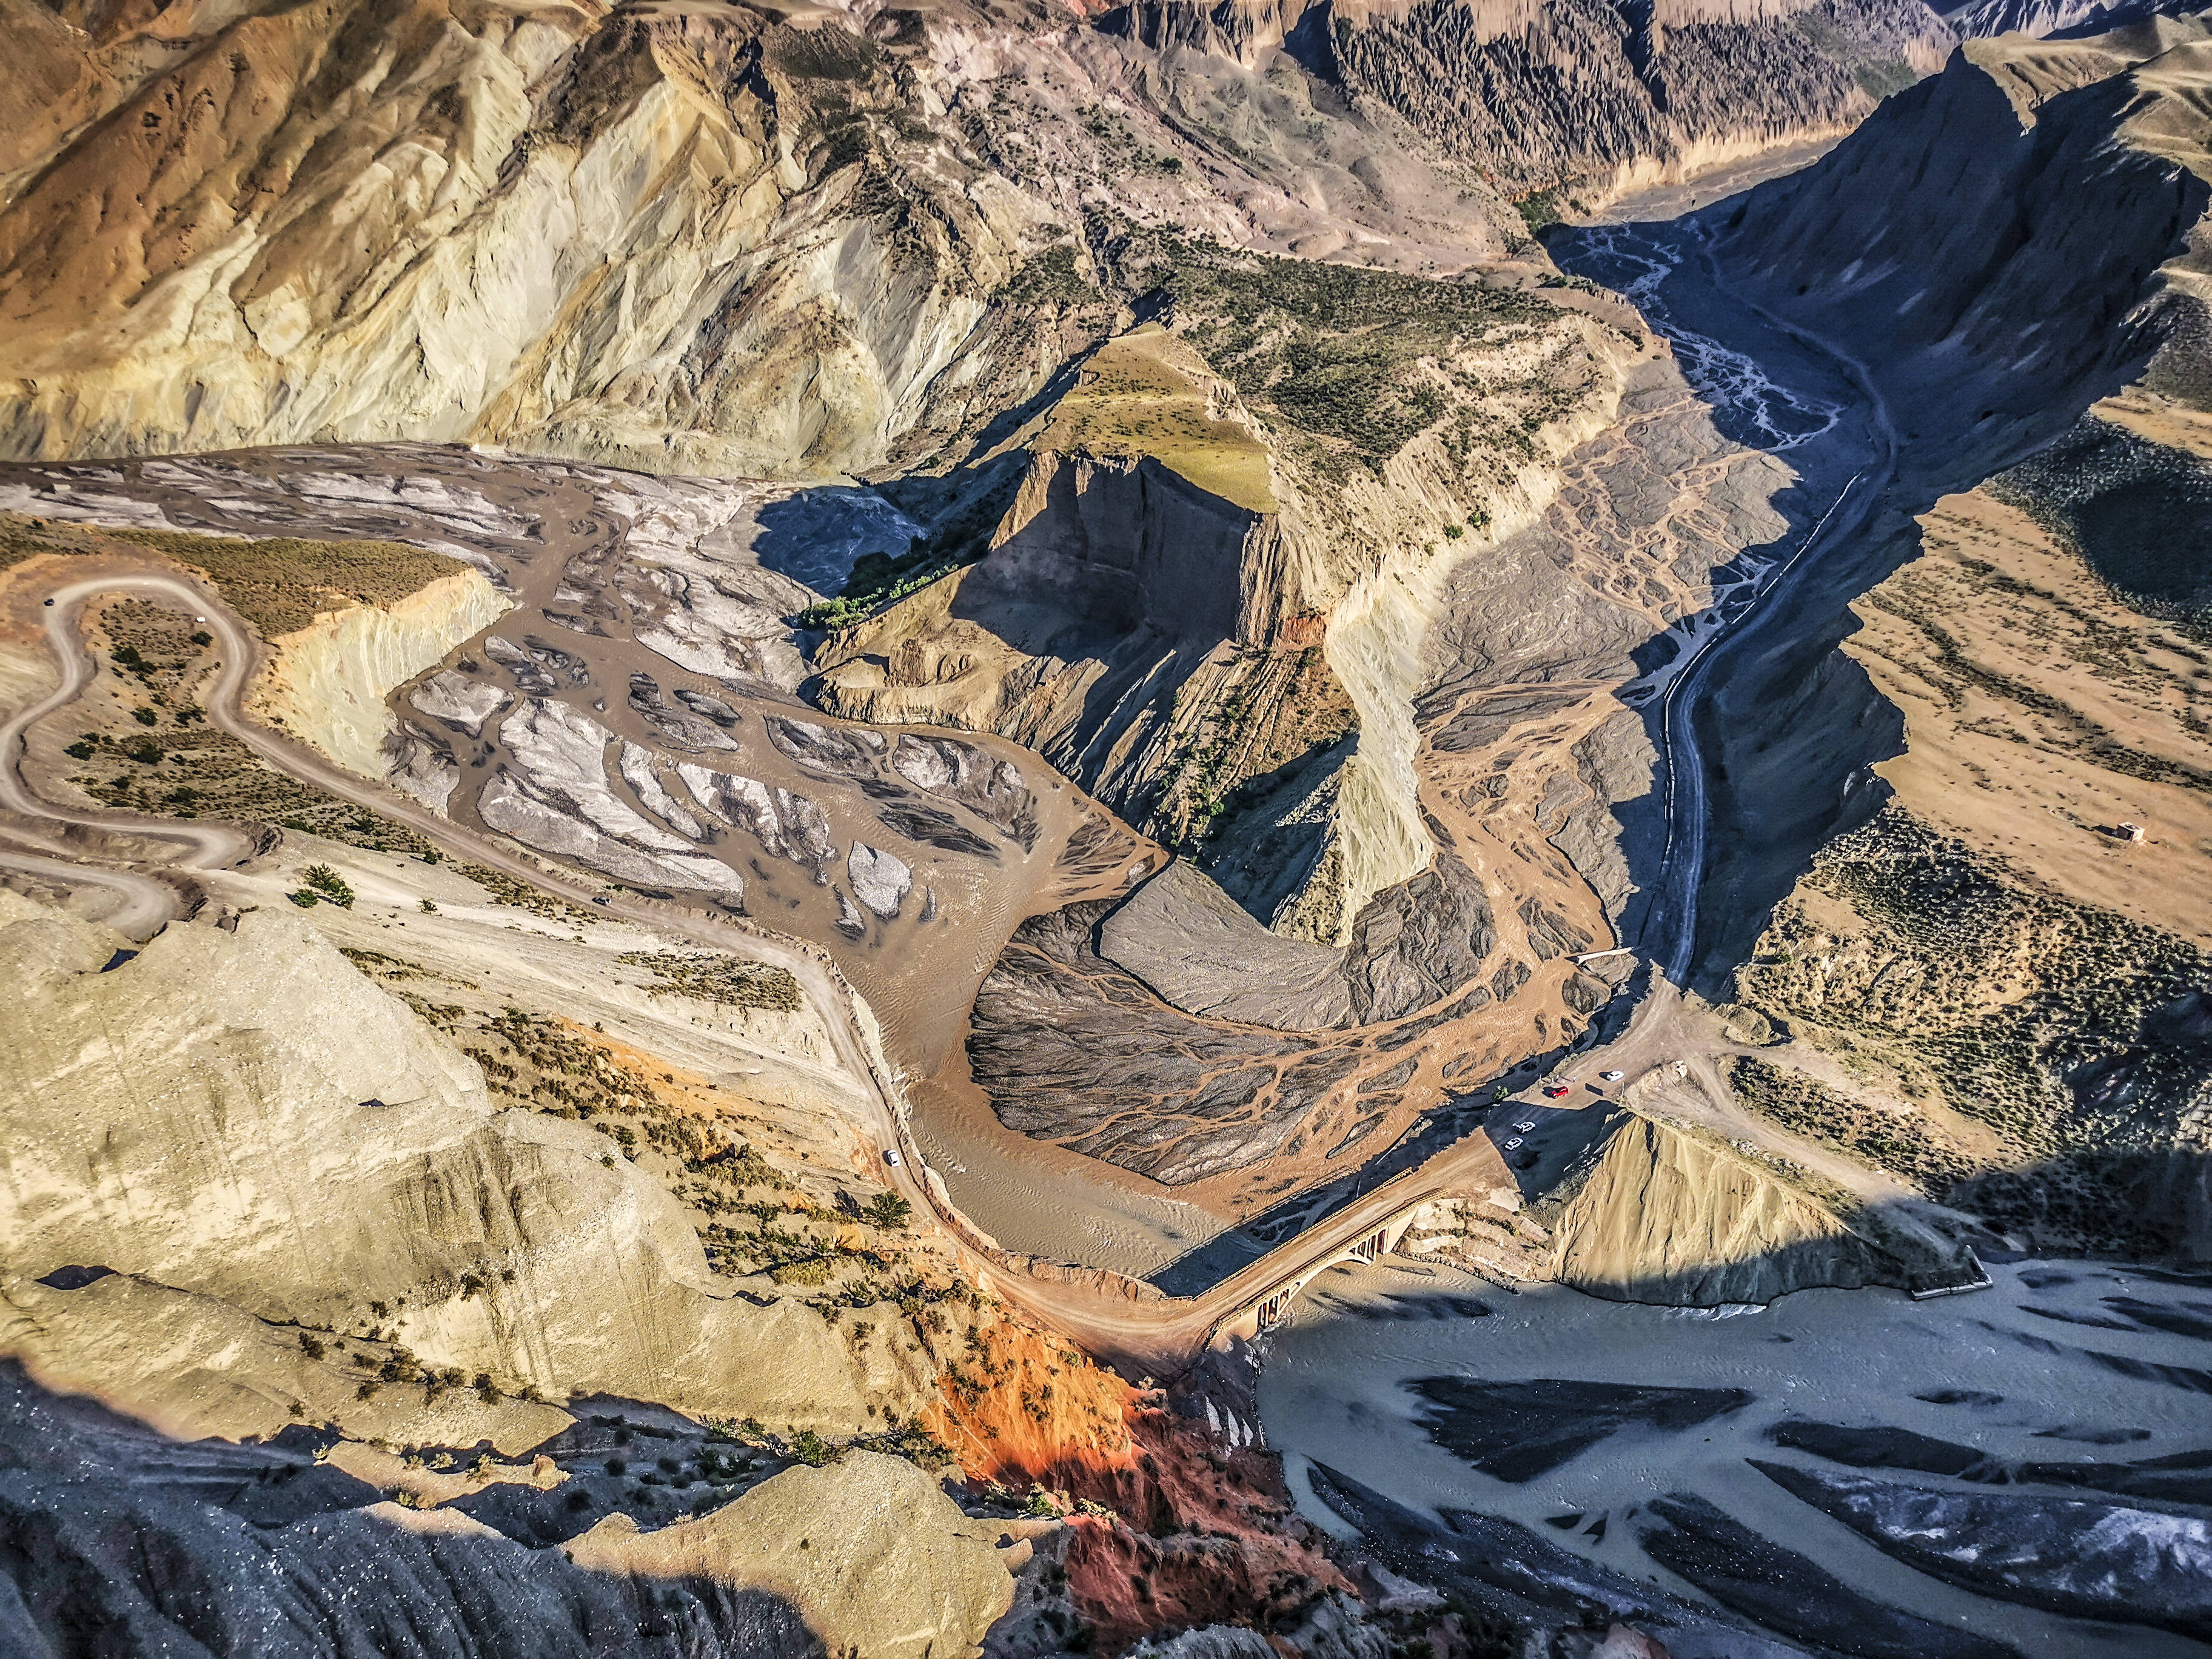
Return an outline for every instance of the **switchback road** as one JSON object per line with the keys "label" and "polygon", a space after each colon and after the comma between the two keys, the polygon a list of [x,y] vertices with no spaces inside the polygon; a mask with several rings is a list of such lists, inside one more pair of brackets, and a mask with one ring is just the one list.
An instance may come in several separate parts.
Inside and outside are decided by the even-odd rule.
{"label": "switchback road", "polygon": [[[85,601],[104,592],[163,595],[207,617],[224,654],[207,717],[272,766],[308,785],[403,823],[453,857],[487,866],[573,903],[606,900],[598,909],[708,948],[738,952],[788,969],[825,1015],[842,1062],[866,1085],[879,1145],[902,1150],[902,1164],[881,1170],[885,1178],[969,1245],[994,1289],[1038,1320],[1129,1367],[1170,1372],[1224,1324],[1417,1204],[1441,1193],[1493,1186],[1510,1177],[1488,1134],[1475,1133],[1348,1205],[1199,1295],[1175,1299],[1108,1273],[1070,1273],[1040,1278],[992,1247],[932,1187],[908,1134],[899,1088],[866,1033],[852,989],[823,955],[789,939],[602,888],[599,883],[550,871],[506,845],[444,819],[410,797],[343,770],[301,743],[251,720],[243,696],[265,653],[249,627],[215,595],[176,574],[151,571],[56,586],[46,634],[61,673],[56,690],[0,724],[0,804],[20,818],[177,844],[179,870],[222,869],[252,856],[254,841],[237,828],[56,807],[37,797],[21,775],[24,737],[33,724],[81,697],[94,672],[77,623]],[[1727,674],[1761,649],[1762,637],[1826,551],[1863,532],[1895,476],[1897,445],[1889,416],[1861,365],[1799,330],[1786,331],[1834,362],[1866,399],[1882,450],[1723,630],[1709,637],[1667,687],[1659,725],[1668,779],[1668,854],[1638,951],[1652,964],[1647,989],[1622,1036],[1571,1061],[1577,1076],[1616,1068],[1633,1077],[1710,1047],[1709,1036],[1686,1013],[1680,993],[1694,958],[1708,806],[1698,715]],[[29,833],[23,850],[0,849],[0,864],[119,890],[125,903],[117,925],[141,937],[182,908],[178,890],[159,878],[119,866],[82,864],[67,840]]]}

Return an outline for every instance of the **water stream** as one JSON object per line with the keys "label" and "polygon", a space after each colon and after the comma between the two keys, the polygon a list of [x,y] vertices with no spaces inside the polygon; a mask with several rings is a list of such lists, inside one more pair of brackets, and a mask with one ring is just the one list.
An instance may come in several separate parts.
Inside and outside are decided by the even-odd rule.
{"label": "water stream", "polygon": [[[1310,1487],[1316,1460],[1414,1508],[1462,1507],[1509,1517],[1601,1564],[1698,1601],[1701,1593],[1652,1559],[1639,1542],[1652,1498],[1691,1492],[1880,1601],[2054,1659],[2094,1654],[2175,1659],[2208,1649],[2166,1631],[2069,1619],[1956,1589],[1899,1563],[1751,1467],[1750,1457],[1839,1474],[1845,1466],[1773,1440],[1784,1421],[1896,1428],[1974,1449],[1998,1465],[2136,1462],[2212,1445],[2212,1279],[2181,1281],[2099,1263],[1992,1262],[1990,1291],[1919,1303],[1892,1291],[1813,1291],[1724,1316],[1608,1302],[1549,1285],[1511,1293],[1448,1269],[1389,1265],[1332,1269],[1271,1342],[1259,1393],[1267,1442],[1283,1454],[1303,1511],[1341,1535],[1351,1530]],[[1519,1481],[1482,1472],[1435,1441],[1415,1382],[1439,1377],[1745,1390],[1749,1403],[1681,1429],[1624,1428]],[[1926,1490],[2045,1494],[2139,1505],[2204,1533],[2204,1510],[2039,1481],[1996,1485],[1892,1468],[1867,1473]],[[1528,1445],[1577,1431],[1575,1407],[1561,1406],[1558,1422],[1527,1432],[1520,1463],[1546,1461]]]}

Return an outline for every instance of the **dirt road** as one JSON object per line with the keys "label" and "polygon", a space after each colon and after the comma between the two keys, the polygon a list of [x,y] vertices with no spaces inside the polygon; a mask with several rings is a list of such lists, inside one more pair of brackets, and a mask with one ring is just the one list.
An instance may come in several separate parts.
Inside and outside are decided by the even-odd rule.
{"label": "dirt road", "polygon": [[[166,595],[204,617],[222,645],[222,669],[206,706],[210,721],[292,777],[404,824],[454,858],[485,866],[566,900],[599,909],[709,948],[736,951],[788,969],[825,1014],[841,1059],[854,1077],[867,1079],[879,1146],[902,1153],[884,1178],[968,1243],[993,1288],[1037,1319],[1129,1368],[1171,1372],[1224,1323],[1425,1198],[1464,1186],[1494,1184],[1503,1166],[1487,1135],[1474,1134],[1359,1198],[1199,1295],[1174,1299],[1104,1273],[1039,1279],[997,1250],[933,1190],[907,1128],[903,1097],[862,1021],[852,988],[822,952],[787,938],[604,889],[599,883],[550,871],[503,843],[441,817],[411,798],[343,770],[312,750],[246,717],[242,699],[264,653],[251,629],[219,599],[188,580],[151,572],[67,584],[53,589],[45,629],[61,673],[56,690],[0,724],[0,804],[21,818],[178,844],[178,870],[223,868],[252,856],[255,844],[243,830],[214,823],[192,824],[55,807],[31,792],[20,773],[24,735],[33,723],[80,697],[94,674],[77,624],[85,601],[104,592]],[[1856,362],[1794,330],[1803,343],[1834,360],[1868,400],[1884,451],[1724,629],[1709,637],[1668,687],[1662,720],[1668,811],[1668,855],[1639,951],[1651,964],[1648,988],[1622,1036],[1561,1066],[1578,1077],[1616,1068],[1634,1077],[1711,1046],[1702,1020],[1685,1008],[1680,990],[1694,956],[1706,817],[1705,760],[1698,738],[1698,713],[1723,675],[1748,659],[1820,554],[1861,531],[1893,477],[1897,447],[1888,415]],[[13,831],[20,848],[0,850],[0,865],[107,888],[122,895],[118,926],[142,938],[182,909],[177,890],[142,871],[82,863],[65,839]],[[1736,1128],[1774,1138],[1748,1119]]]}

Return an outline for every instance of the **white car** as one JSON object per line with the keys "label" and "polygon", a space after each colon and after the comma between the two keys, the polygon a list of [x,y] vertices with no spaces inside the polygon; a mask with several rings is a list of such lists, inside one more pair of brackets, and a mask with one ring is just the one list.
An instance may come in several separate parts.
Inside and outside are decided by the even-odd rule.
{"label": "white car", "polygon": [[1522,1143],[1522,1137],[1516,1135],[1507,1139],[1503,1142],[1503,1146],[1509,1150],[1520,1146]]}
{"label": "white car", "polygon": [[890,1167],[899,1167],[902,1161],[898,1150],[893,1149],[885,1152],[884,1155],[885,1163]]}
{"label": "white car", "polygon": [[1533,1131],[1536,1126],[1534,1121],[1531,1120],[1516,1123],[1513,1127],[1516,1129],[1524,1132]]}
{"label": "white car", "polygon": [[1625,1077],[1625,1073],[1620,1070],[1607,1070],[1600,1074],[1606,1081],[1619,1082]]}

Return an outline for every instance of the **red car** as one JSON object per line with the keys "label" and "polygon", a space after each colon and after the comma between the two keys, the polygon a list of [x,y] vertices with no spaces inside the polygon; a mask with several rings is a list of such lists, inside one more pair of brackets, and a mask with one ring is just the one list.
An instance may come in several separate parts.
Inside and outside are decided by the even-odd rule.
{"label": "red car", "polygon": [[1567,1096],[1571,1091],[1570,1085],[1547,1085],[1541,1091],[1547,1097],[1559,1098]]}

